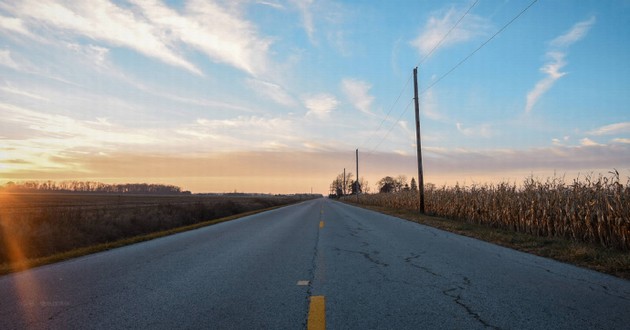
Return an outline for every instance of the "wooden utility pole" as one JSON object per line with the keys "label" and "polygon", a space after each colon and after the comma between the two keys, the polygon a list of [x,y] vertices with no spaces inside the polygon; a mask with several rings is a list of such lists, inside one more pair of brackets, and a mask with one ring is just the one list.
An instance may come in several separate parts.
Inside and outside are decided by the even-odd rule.
{"label": "wooden utility pole", "polygon": [[342,193],[345,197],[346,193],[346,170],[344,167],[343,174],[343,184]]}
{"label": "wooden utility pole", "polygon": [[416,131],[417,156],[418,168],[418,184],[420,199],[420,203],[419,210],[421,214],[425,214],[425,204],[423,172],[421,149],[420,119],[419,112],[418,82],[417,84],[417,67],[413,69],[414,81],[414,97],[415,109]]}
{"label": "wooden utility pole", "polygon": [[359,179],[358,160],[358,149],[356,149],[356,175],[357,177],[355,181],[355,190],[357,201],[358,203],[359,201],[359,190],[360,186]]}

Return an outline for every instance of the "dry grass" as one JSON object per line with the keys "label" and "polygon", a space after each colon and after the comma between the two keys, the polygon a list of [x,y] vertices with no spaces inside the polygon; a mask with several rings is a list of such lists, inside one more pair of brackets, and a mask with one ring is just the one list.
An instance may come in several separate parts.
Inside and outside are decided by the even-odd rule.
{"label": "dry grass", "polygon": [[[434,216],[420,215],[417,211],[362,204],[360,206],[379,212],[466,236],[472,237],[506,247],[576,265],[630,280],[630,253],[615,249],[605,248],[596,245],[559,238],[553,238],[537,237],[529,234],[519,233],[509,230],[499,229],[477,224],[468,223],[460,220],[455,220]],[[344,202],[355,204],[356,199],[352,198]]]}
{"label": "dry grass", "polygon": [[[461,186],[436,188],[430,187],[425,190],[425,207],[428,214],[524,233],[540,237],[561,238],[579,242],[584,242],[625,251],[630,251],[630,183],[621,184],[617,173],[610,178],[600,176],[596,181],[588,177],[582,181],[576,180],[570,185],[565,184],[563,180],[555,178],[542,182],[529,177],[521,187],[511,184]],[[394,194],[361,195],[361,203],[398,209],[417,210],[419,205],[419,198],[417,192],[403,192]]]}
{"label": "dry grass", "polygon": [[[360,205],[385,213],[453,232],[491,242],[508,247],[630,279],[630,198],[630,183],[621,184],[617,172],[610,177],[586,178],[567,185],[559,177],[542,181],[529,178],[519,187],[514,184],[460,186],[439,188],[429,187],[425,190],[425,207],[427,215],[418,215],[419,197],[417,192],[405,192],[385,194],[361,195]],[[356,203],[355,197],[344,197],[343,202]]]}
{"label": "dry grass", "polygon": [[0,201],[0,268],[15,270],[60,259],[65,259],[76,254],[80,255],[113,247],[148,239],[156,235],[161,236],[183,228],[192,228],[199,225],[209,225],[208,220],[218,219],[246,212],[284,205],[301,200],[296,197],[278,197],[274,196],[254,197],[230,196],[133,196],[62,194],[1,194]]}

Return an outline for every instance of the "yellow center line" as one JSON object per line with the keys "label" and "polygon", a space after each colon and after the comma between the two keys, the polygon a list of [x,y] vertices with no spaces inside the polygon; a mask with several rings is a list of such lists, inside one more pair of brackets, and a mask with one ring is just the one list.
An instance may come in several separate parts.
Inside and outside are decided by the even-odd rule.
{"label": "yellow center line", "polygon": [[310,303],[308,316],[307,329],[310,330],[325,330],[326,327],[325,322],[325,300],[324,296],[311,296],[310,299]]}
{"label": "yellow center line", "polygon": [[319,224],[319,227],[320,229],[324,227],[324,222],[322,219]]}

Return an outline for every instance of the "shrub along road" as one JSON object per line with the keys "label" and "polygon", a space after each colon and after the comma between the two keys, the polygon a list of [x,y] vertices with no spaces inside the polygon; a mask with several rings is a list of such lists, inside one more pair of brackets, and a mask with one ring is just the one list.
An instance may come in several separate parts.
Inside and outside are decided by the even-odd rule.
{"label": "shrub along road", "polygon": [[625,328],[630,322],[630,281],[519,252],[370,211],[320,198],[204,228],[0,277],[0,329],[43,328],[182,328],[293,329],[325,324],[330,329],[396,328],[401,329],[434,328],[552,328],[556,329]]}

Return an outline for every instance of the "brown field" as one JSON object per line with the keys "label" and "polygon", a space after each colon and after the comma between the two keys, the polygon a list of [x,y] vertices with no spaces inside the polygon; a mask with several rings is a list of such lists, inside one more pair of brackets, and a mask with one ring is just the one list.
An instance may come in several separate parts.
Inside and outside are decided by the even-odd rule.
{"label": "brown field", "polygon": [[[576,180],[571,184],[565,184],[563,180],[557,178],[540,181],[529,177],[519,188],[514,184],[503,183],[496,185],[474,185],[470,187],[455,186],[438,188],[430,186],[425,189],[425,206],[427,214],[458,220],[469,223],[485,225],[490,227],[524,233],[539,237],[560,238],[578,242],[583,242],[624,251],[630,250],[630,181],[625,184],[620,183],[618,173],[609,178],[600,176],[596,179],[586,178],[582,180]],[[361,195],[360,203],[394,209],[419,210],[419,197],[417,192],[406,191],[398,193]],[[356,202],[355,197],[345,197],[350,202]]]}
{"label": "brown field", "polygon": [[0,196],[0,265],[18,263],[104,243],[112,242],[127,238],[171,229],[251,211],[288,204],[301,200],[305,196],[204,196],[190,195],[162,196],[70,194],[32,194],[4,193]]}

